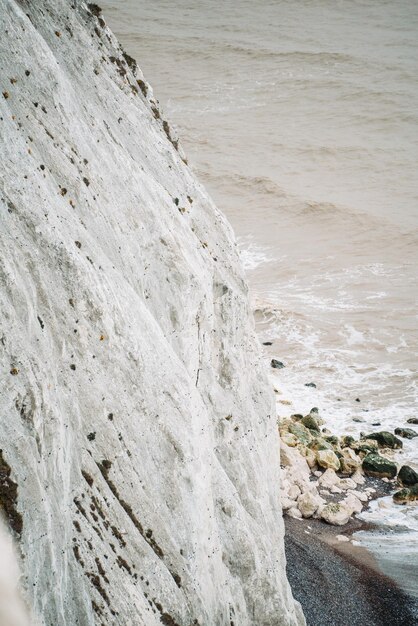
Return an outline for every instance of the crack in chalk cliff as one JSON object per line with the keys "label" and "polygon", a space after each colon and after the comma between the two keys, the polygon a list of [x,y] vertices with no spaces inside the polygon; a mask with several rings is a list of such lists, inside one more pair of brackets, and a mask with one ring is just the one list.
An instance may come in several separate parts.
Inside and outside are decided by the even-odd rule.
{"label": "crack in chalk cliff", "polygon": [[198,354],[198,366],[197,370],[195,386],[197,387],[198,385],[200,372],[201,370],[201,361],[202,355],[201,351],[200,324],[200,317],[198,313],[196,316],[197,332]]}
{"label": "crack in chalk cliff", "polygon": [[112,464],[110,461],[105,459],[98,463],[97,466],[111,491],[129,517],[136,528],[154,552],[158,558],[163,559],[164,557],[164,553],[152,536],[152,530],[148,529],[146,532],[134,513],[131,506],[121,497],[115,485],[110,478],[109,474]]}
{"label": "crack in chalk cliff", "polygon": [[[144,539],[154,552],[159,559],[164,560],[164,552],[153,537],[153,531],[150,529],[145,530],[134,513],[130,504],[127,503],[120,495],[115,485],[110,478],[109,474],[112,464],[110,461],[105,459],[101,462],[96,464],[114,496],[131,520],[135,527],[140,533]],[[178,588],[181,588],[181,577],[169,567],[167,565],[167,568]]]}

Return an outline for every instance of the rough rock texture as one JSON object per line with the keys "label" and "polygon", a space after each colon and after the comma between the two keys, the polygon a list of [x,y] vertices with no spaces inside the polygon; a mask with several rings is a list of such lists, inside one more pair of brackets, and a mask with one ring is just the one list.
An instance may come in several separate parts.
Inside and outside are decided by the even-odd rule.
{"label": "rough rock texture", "polygon": [[322,519],[329,523],[333,525],[345,525],[349,520],[353,512],[352,507],[348,504],[344,502],[339,503],[329,503],[322,509],[321,514]]}
{"label": "rough rock texture", "polygon": [[408,488],[405,488],[397,492],[393,495],[393,499],[395,503],[400,504],[407,504],[418,503],[418,483]]}
{"label": "rough rock texture", "polygon": [[381,478],[385,477],[391,479],[395,477],[397,473],[397,467],[396,463],[376,453],[370,453],[363,459],[362,466],[363,470],[366,475],[373,476]]}
{"label": "rough rock texture", "polygon": [[305,623],[286,580],[279,488],[279,450],[273,401],[261,363],[237,250],[230,228],[191,173],[178,144],[134,61],[121,49],[95,5],[59,0],[3,0],[0,9],[1,108],[0,271],[1,449],[10,485],[16,485],[15,513],[22,516],[20,545],[27,598],[43,624],[200,625],[293,625]]}
{"label": "rough rock texture", "polygon": [[412,486],[418,483],[418,473],[408,465],[403,465],[399,471],[397,478],[399,483],[405,487]]}

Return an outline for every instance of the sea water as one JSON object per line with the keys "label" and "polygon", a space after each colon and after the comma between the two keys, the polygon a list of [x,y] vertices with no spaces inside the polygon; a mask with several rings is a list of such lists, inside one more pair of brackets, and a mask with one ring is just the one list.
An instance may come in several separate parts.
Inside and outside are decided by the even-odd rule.
{"label": "sea water", "polygon": [[[317,406],[332,432],[356,434],[407,425],[407,419],[417,414],[418,119],[418,1],[344,0],[204,0],[171,2],[160,0],[102,0],[105,18],[150,81],[166,115],[178,131],[191,165],[235,228],[252,293],[256,321],[261,340],[274,342],[266,351],[266,359],[275,356],[287,366],[274,374],[280,416]],[[418,563],[418,507],[396,507],[389,499],[375,504],[362,516],[383,526],[383,534],[360,537],[379,557],[385,568],[383,555],[394,555],[402,544]],[[418,467],[418,439],[405,442],[397,461]],[[415,577],[408,577],[410,587],[418,588]]]}

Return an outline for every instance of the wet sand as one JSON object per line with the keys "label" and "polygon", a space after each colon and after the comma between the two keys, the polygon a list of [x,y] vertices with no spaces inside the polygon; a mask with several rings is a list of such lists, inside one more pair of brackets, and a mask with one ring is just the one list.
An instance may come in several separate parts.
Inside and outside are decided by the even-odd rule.
{"label": "wet sand", "polygon": [[317,520],[297,520],[285,517],[286,532],[285,541],[287,560],[287,572],[294,596],[301,604],[309,626],[412,626],[418,623],[418,601],[401,591],[394,581],[382,574],[374,558],[365,548],[353,546],[351,542],[340,543],[334,538],[340,534],[349,535],[358,530],[365,529],[365,525],[355,519],[344,527],[334,527]]}

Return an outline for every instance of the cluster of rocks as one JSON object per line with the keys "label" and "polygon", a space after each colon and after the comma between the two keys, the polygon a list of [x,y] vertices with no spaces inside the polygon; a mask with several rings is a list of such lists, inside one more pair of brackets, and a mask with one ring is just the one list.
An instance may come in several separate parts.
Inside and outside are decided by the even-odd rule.
{"label": "cluster of rocks", "polygon": [[[317,409],[313,408],[308,415],[295,414],[279,420],[279,428],[281,441],[282,489],[282,506],[285,513],[296,518],[319,518],[331,524],[344,525],[349,521],[353,514],[360,513],[370,500],[378,496],[378,490],[367,482],[367,477],[379,478],[386,482],[394,481],[404,487],[393,495],[394,501],[401,504],[405,503],[418,502],[418,474],[408,466],[402,466],[399,472],[394,457],[395,451],[403,447],[402,440],[386,430],[367,434],[361,432],[359,440],[347,435],[339,437],[334,435],[326,429]],[[397,429],[397,433],[403,437],[416,436],[416,432],[410,429]]]}

